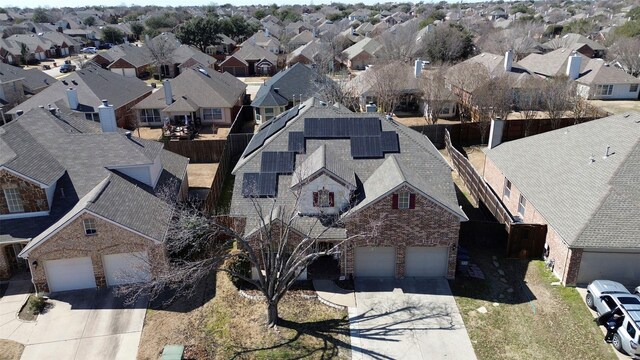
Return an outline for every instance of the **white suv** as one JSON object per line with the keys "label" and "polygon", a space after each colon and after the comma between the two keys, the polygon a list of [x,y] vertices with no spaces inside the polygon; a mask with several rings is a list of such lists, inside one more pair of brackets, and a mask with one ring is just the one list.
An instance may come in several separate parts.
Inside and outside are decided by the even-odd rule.
{"label": "white suv", "polygon": [[640,344],[640,305],[624,305],[621,307],[624,318],[621,326],[617,330],[612,339],[612,344],[616,350],[635,357],[640,357],[640,348],[638,344]]}

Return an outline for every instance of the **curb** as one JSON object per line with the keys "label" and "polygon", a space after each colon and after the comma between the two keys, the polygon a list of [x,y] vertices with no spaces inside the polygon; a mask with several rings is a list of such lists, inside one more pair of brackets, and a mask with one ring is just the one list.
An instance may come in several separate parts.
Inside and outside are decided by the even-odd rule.
{"label": "curb", "polygon": [[337,309],[342,310],[348,309],[348,307],[343,305],[339,305],[322,298],[323,297],[317,296],[316,296],[319,301],[323,304],[330,307]]}

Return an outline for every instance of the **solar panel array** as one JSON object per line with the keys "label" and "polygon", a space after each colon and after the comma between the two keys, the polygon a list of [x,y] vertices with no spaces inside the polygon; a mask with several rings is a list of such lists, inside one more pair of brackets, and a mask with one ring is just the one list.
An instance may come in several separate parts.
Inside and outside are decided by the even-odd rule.
{"label": "solar panel array", "polygon": [[277,181],[278,173],[245,173],[243,177],[242,190],[242,195],[246,197],[275,197],[277,193]]}
{"label": "solar panel array", "polygon": [[[394,131],[381,131],[381,120],[375,116],[370,118],[304,118],[304,131],[293,131],[288,133],[288,151],[266,151],[262,153],[260,172],[244,174],[242,192],[244,197],[274,197],[277,193],[278,174],[292,174],[295,167],[295,154],[306,153],[306,139],[350,139],[351,149],[351,154],[354,159],[377,158],[383,158],[385,153],[400,152],[398,134]],[[299,107],[295,107],[263,124],[246,149],[245,157],[260,148],[268,138],[285,127],[287,123],[298,114]]]}
{"label": "solar panel array", "polygon": [[287,123],[297,115],[299,111],[299,107],[294,107],[263,123],[260,127],[257,133],[255,134],[245,150],[245,156],[252,153],[262,146],[267,139],[280,130],[285,127]]}
{"label": "solar panel array", "polygon": [[262,153],[261,164],[261,173],[266,173],[289,174],[293,173],[295,162],[295,153],[287,151],[275,152],[268,152],[266,151]]}

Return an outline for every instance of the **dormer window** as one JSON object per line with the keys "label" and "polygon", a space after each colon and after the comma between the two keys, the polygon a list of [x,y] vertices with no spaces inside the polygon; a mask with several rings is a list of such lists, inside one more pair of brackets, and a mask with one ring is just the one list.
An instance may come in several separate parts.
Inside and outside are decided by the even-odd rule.
{"label": "dormer window", "polygon": [[24,212],[24,207],[22,198],[17,188],[8,188],[4,189],[4,193],[8,209],[10,213],[17,213]]}
{"label": "dormer window", "polygon": [[320,208],[329,207],[333,207],[334,205],[334,193],[329,191],[325,189],[323,189],[313,193],[313,201],[314,207],[322,207]]}
{"label": "dormer window", "polygon": [[97,228],[95,219],[84,219],[83,223],[84,227],[85,235],[95,235],[97,232]]}

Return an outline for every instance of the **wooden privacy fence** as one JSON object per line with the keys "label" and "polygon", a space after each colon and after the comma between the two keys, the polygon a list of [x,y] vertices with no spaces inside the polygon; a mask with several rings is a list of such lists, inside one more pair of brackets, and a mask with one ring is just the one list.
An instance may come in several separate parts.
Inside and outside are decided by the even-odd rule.
{"label": "wooden privacy fence", "polygon": [[191,163],[216,163],[220,161],[221,156],[222,156],[226,141],[225,139],[213,139],[209,140],[191,140],[169,141],[165,142],[165,149],[178,154],[189,158]]}
{"label": "wooden privacy fence", "polygon": [[[444,139],[446,148],[450,156],[454,167],[457,171],[472,195],[477,201],[481,201],[493,215],[499,223],[503,224],[508,234],[507,241],[506,257],[516,258],[538,258],[542,256],[544,245],[546,238],[547,226],[542,224],[530,224],[517,222],[498,197],[466,158],[458,150],[453,147],[450,135],[445,129]],[[469,229],[470,225],[461,227],[467,233],[460,233],[468,238],[473,237],[469,232],[479,230],[476,228]],[[494,236],[500,236],[494,228]]]}
{"label": "wooden privacy fence", "polygon": [[[484,122],[468,122],[456,124],[439,124],[416,126],[409,126],[414,130],[426,135],[438,149],[443,149],[446,147],[445,134],[448,130],[451,142],[457,146],[468,146],[481,144],[483,138],[485,143],[489,140],[490,125],[489,120]],[[546,132],[554,129],[552,120],[548,119],[535,119],[531,120],[515,119],[505,121],[505,125],[503,130],[502,141],[509,141]],[[556,120],[555,129],[561,128],[573,125],[577,122],[572,118],[563,118],[565,119]],[[595,119],[592,117],[580,119],[579,122],[585,122]]]}

